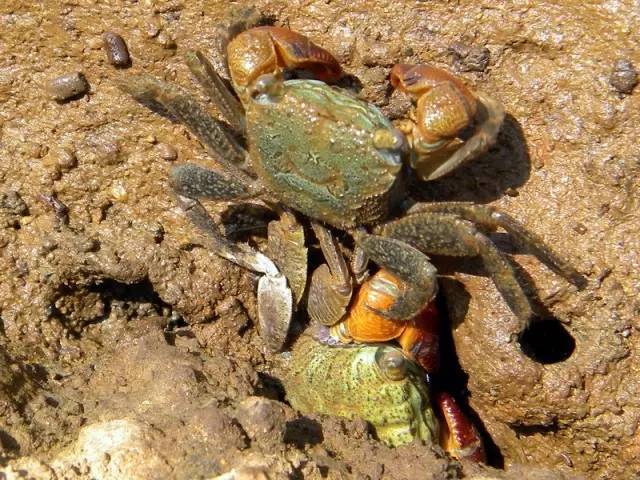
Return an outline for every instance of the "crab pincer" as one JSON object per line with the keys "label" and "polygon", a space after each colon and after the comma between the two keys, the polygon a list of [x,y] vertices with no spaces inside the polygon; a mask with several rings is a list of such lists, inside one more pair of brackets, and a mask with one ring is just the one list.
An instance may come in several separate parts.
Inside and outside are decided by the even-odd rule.
{"label": "crab pincer", "polygon": [[236,89],[241,90],[245,89],[253,83],[260,75],[267,74],[281,75],[286,72],[301,71],[306,71],[315,79],[329,83],[336,81],[342,76],[342,70],[338,62],[329,52],[313,43],[305,36],[285,28],[272,26],[255,27],[242,33],[232,39],[227,48],[227,56],[230,73]]}
{"label": "crab pincer", "polygon": [[448,173],[463,163],[473,159],[486,152],[494,143],[504,119],[505,112],[503,106],[485,94],[471,91],[460,79],[441,69],[428,65],[396,64],[390,72],[390,82],[393,87],[412,96],[415,102],[415,107],[410,119],[399,122],[399,127],[407,136],[413,148],[414,156],[412,163],[422,180],[433,180]]}
{"label": "crab pincer", "polygon": [[403,294],[403,282],[386,270],[381,269],[363,284],[358,291],[346,317],[340,322],[330,328],[331,335],[341,342],[375,343],[396,340],[407,357],[414,360],[428,372],[437,371],[439,360],[439,342],[438,335],[439,319],[435,301],[431,301],[418,315],[408,321],[404,322],[388,318],[380,313],[391,306],[397,297]]}

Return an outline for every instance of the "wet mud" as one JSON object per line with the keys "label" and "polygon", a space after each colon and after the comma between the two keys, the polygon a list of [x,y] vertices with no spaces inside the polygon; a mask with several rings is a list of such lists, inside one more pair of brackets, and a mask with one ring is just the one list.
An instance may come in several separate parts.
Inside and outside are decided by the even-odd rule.
{"label": "wet mud", "polygon": [[[7,478],[292,478],[557,478],[633,478],[640,475],[640,281],[639,186],[640,88],[636,87],[640,53],[640,14],[634,1],[552,2],[476,2],[266,1],[251,2],[78,0],[73,2],[3,2],[0,6],[0,392],[0,473]],[[117,80],[142,71],[183,85],[209,106],[182,60],[187,49],[200,49],[222,69],[221,36],[239,10],[253,5],[266,21],[297,30],[334,53],[360,88],[359,94],[396,119],[408,110],[407,98],[389,92],[386,78],[393,63],[429,62],[460,74],[473,88],[489,93],[505,105],[508,116],[497,143],[485,156],[442,179],[423,186],[420,200],[463,200],[497,206],[523,222],[587,277],[588,285],[579,292],[501,234],[492,237],[510,256],[544,320],[520,336],[519,325],[478,262],[437,260],[451,332],[448,364],[452,387],[473,413],[492,446],[494,469],[456,462],[436,447],[414,444],[392,450],[376,441],[366,422],[299,414],[284,402],[279,377],[283,359],[266,351],[256,329],[255,276],[207,251],[168,188],[168,171],[181,161],[213,166],[213,161],[185,127],[143,108],[117,88]],[[221,206],[206,206],[224,217]],[[126,52],[113,35],[124,38]]]}

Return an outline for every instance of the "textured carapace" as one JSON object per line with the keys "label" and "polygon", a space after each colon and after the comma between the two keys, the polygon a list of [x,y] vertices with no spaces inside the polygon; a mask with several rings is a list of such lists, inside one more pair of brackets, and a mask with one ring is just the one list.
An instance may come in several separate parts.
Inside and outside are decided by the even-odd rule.
{"label": "textured carapace", "polygon": [[293,407],[305,413],[322,413],[351,418],[363,418],[373,425],[379,439],[391,447],[409,443],[416,439],[429,443],[437,443],[439,438],[439,427],[430,403],[428,388],[417,365],[405,358],[400,349],[386,345],[370,345],[358,344],[339,347],[329,346],[307,335],[303,335],[294,345],[284,381],[287,398]]}

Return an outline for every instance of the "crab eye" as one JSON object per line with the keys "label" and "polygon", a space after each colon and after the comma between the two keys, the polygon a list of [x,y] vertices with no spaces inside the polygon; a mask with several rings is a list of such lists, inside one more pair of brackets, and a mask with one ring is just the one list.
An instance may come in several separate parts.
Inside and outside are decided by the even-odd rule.
{"label": "crab eye", "polygon": [[277,102],[282,95],[283,89],[283,81],[274,74],[264,74],[257,78],[250,88],[250,95],[257,103],[272,103]]}
{"label": "crab eye", "polygon": [[373,135],[373,143],[375,147],[380,150],[402,150],[405,146],[406,142],[404,134],[399,130],[395,128],[388,129],[382,128],[376,130]]}
{"label": "crab eye", "polygon": [[378,365],[384,376],[392,380],[402,380],[406,377],[407,369],[407,363],[405,358],[401,351],[388,348],[382,347],[377,350],[375,356],[376,362]]}

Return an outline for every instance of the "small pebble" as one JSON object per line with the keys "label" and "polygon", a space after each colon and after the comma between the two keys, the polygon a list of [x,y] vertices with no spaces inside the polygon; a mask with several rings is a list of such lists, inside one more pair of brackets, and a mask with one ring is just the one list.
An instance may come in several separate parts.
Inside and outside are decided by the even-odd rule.
{"label": "small pebble", "polygon": [[485,47],[475,47],[458,42],[456,42],[449,46],[449,51],[454,55],[454,67],[458,70],[464,72],[469,72],[473,71],[478,72],[483,72],[487,68],[490,57],[490,51]]}
{"label": "small pebble", "polygon": [[84,253],[95,252],[100,249],[100,243],[98,239],[92,238],[85,238],[81,239],[77,245],[79,250]]}
{"label": "small pebble", "polygon": [[150,38],[157,37],[161,30],[161,23],[159,18],[155,16],[152,17],[149,17],[145,19],[141,20],[141,28],[144,33]]}
{"label": "small pebble", "polygon": [[155,147],[158,154],[163,160],[170,161],[175,161],[178,155],[176,149],[172,146],[168,144],[164,143],[158,143]]}
{"label": "small pebble", "polygon": [[582,235],[583,234],[587,232],[587,229],[585,225],[581,223],[576,223],[573,228],[573,230],[577,233]]}
{"label": "small pebble", "polygon": [[60,148],[52,148],[43,160],[43,165],[53,168],[58,168],[63,171],[68,171],[77,166],[77,159],[73,150],[64,147]]}
{"label": "small pebble", "polygon": [[165,49],[169,50],[173,50],[177,48],[177,46],[175,40],[167,33],[163,31],[161,32],[160,32],[156,39],[157,42]]}
{"label": "small pebble", "polygon": [[45,239],[40,247],[39,251],[42,256],[46,255],[46,254],[51,252],[58,248],[58,243],[51,239]]}
{"label": "small pebble", "polygon": [[91,140],[90,144],[94,149],[92,153],[94,161],[101,165],[108,165],[110,166],[122,163],[123,158],[120,145],[117,139],[108,137],[99,137]]}
{"label": "small pebble", "polygon": [[633,63],[626,59],[618,59],[614,65],[614,67],[609,79],[609,83],[617,92],[625,94],[630,94],[634,88],[638,83],[638,73]]}
{"label": "small pebble", "polygon": [[89,85],[84,75],[80,72],[74,72],[54,78],[50,81],[46,87],[47,91],[52,98],[57,101],[66,101],[85,94],[89,91]]}
{"label": "small pebble", "polygon": [[42,158],[46,155],[48,151],[47,147],[41,144],[37,143],[34,143],[29,145],[29,147],[28,152],[31,157],[36,158]]}
{"label": "small pebble", "polygon": [[119,35],[113,32],[105,32],[103,36],[104,47],[106,52],[108,61],[114,66],[120,68],[125,68],[131,66],[131,60],[127,46],[123,38]]}
{"label": "small pebble", "polygon": [[10,190],[6,192],[0,193],[0,209],[6,210],[15,215],[21,216],[25,216],[29,215],[29,208],[17,191]]}
{"label": "small pebble", "polygon": [[248,397],[240,403],[237,413],[237,419],[249,437],[254,440],[259,439],[277,441],[282,441],[286,428],[286,417],[285,410],[279,402],[261,397]]}
{"label": "small pebble", "polygon": [[69,210],[66,204],[61,201],[54,195],[38,194],[36,198],[44,204],[54,211],[57,224],[67,225],[69,221]]}
{"label": "small pebble", "polygon": [[124,187],[124,186],[118,183],[117,183],[111,187],[111,195],[114,200],[121,202],[126,202],[128,198],[128,193]]}

